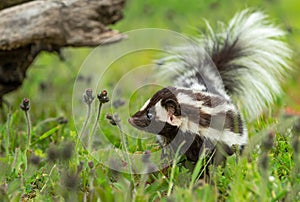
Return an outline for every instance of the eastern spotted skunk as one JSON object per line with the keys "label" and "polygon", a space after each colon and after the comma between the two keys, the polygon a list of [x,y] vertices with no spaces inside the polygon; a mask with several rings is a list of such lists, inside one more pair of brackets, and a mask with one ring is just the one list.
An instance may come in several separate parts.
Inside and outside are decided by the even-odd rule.
{"label": "eastern spotted skunk", "polygon": [[281,39],[286,34],[281,29],[273,25],[262,12],[256,12],[245,10],[236,14],[227,25],[220,23],[215,33],[208,23],[206,32],[192,44],[188,44],[178,47],[174,47],[173,55],[163,58],[163,62],[159,64],[159,68],[165,78],[172,80],[172,86],[164,88],[157,92],[146,102],[142,108],[129,119],[130,124],[137,128],[151,133],[158,134],[164,145],[169,145],[176,151],[181,143],[185,142],[181,150],[189,160],[196,161],[203,150],[210,151],[216,151],[224,157],[233,154],[232,146],[237,145],[242,149],[247,143],[248,136],[244,118],[248,120],[256,117],[273,103],[275,97],[281,93],[280,81],[285,77],[288,69],[290,69],[288,62],[292,52]]}

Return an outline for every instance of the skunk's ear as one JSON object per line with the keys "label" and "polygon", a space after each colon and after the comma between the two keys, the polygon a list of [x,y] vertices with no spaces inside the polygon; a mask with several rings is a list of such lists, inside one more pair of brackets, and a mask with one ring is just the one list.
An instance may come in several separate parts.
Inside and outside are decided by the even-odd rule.
{"label": "skunk's ear", "polygon": [[179,102],[178,104],[177,100],[170,98],[168,99],[166,99],[164,103],[164,107],[165,107],[169,114],[173,115],[178,116],[181,114]]}
{"label": "skunk's ear", "polygon": [[163,105],[167,111],[167,123],[169,123],[171,125],[179,127],[181,124],[181,119],[177,116],[180,116],[181,115],[179,103],[176,100],[172,99],[166,99],[163,104]]}

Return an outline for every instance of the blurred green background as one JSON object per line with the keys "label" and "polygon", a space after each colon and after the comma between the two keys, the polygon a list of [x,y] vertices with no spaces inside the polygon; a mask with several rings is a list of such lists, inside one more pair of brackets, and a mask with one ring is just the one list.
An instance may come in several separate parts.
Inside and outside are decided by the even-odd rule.
{"label": "blurred green background", "polygon": [[[284,87],[286,94],[284,101],[284,105],[300,112],[300,95],[299,91],[300,81],[299,73],[300,27],[300,1],[296,0],[225,0],[183,0],[179,1],[167,0],[162,1],[158,0],[152,0],[138,1],[128,0],[124,12],[124,18],[110,28],[117,29],[122,32],[143,28],[163,28],[168,29],[191,36],[198,34],[198,30],[204,27],[204,23],[203,19],[207,19],[213,26],[219,21],[223,21],[227,22],[235,13],[243,9],[250,7],[264,11],[271,16],[273,21],[287,31],[287,40],[291,47],[295,52],[293,63],[294,71],[291,75],[284,83]],[[38,57],[27,73],[27,78],[21,88],[7,96],[6,99],[11,103],[13,112],[18,109],[18,105],[23,97],[30,97],[32,106],[38,106],[32,109],[32,118],[33,122],[37,119],[42,119],[47,117],[63,115],[71,118],[72,103],[71,102],[72,90],[78,71],[84,60],[93,49],[91,48],[67,48],[62,51],[66,61],[61,61],[57,55],[50,53],[42,53]],[[126,65],[130,68],[130,63]]]}

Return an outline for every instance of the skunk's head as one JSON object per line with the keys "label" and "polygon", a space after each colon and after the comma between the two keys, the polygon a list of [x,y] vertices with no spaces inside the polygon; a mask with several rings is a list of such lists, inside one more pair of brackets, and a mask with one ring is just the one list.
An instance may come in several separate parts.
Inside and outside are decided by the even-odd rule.
{"label": "skunk's head", "polygon": [[129,123],[133,126],[137,128],[151,133],[158,134],[165,136],[168,136],[174,134],[175,136],[181,124],[181,109],[178,101],[174,93],[175,87],[167,87],[169,88],[164,88],[153,95],[152,98],[147,101],[146,102],[141,109],[137,112],[129,119]]}

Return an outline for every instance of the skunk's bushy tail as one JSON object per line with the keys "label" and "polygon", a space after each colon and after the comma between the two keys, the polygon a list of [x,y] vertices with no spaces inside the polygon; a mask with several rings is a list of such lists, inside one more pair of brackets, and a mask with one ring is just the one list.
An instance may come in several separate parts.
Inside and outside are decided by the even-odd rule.
{"label": "skunk's bushy tail", "polygon": [[[175,81],[175,85],[186,87],[198,87],[203,90],[207,89],[207,85],[212,85],[212,90],[225,97],[229,95],[244,113],[247,119],[254,118],[270,105],[281,92],[280,82],[286,75],[288,69],[290,69],[289,63],[291,56],[291,51],[282,39],[286,33],[269,21],[267,16],[261,12],[254,12],[247,9],[236,14],[228,24],[219,23],[215,31],[207,22],[207,30],[200,38],[196,39],[196,45],[188,45],[173,49],[177,53],[172,56],[167,57],[162,66],[164,70],[172,70]],[[216,75],[208,61],[212,61],[217,69],[219,75]]]}

